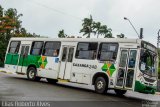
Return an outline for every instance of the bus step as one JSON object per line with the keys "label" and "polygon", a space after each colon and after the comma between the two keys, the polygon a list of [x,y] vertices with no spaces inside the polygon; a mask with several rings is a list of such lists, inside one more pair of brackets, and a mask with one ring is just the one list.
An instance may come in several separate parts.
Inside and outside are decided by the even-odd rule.
{"label": "bus step", "polygon": [[62,83],[69,82],[69,80],[68,80],[58,79],[58,82],[64,82]]}

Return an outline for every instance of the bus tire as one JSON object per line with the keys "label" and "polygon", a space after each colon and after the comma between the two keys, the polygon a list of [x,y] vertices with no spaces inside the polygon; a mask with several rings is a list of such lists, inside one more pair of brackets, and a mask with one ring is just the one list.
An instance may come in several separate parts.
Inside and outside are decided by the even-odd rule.
{"label": "bus tire", "polygon": [[122,96],[128,91],[126,90],[114,89],[115,92],[118,96]]}
{"label": "bus tire", "polygon": [[105,79],[104,77],[97,77],[95,81],[94,88],[95,86],[95,91],[100,94],[106,93],[108,88],[108,83]]}
{"label": "bus tire", "polygon": [[29,69],[28,67],[27,74],[27,78],[30,80],[36,81],[40,81],[41,78],[39,77],[37,77],[37,71],[34,67],[30,67]]}
{"label": "bus tire", "polygon": [[55,79],[46,78],[46,81],[47,79],[48,83],[55,84],[59,81]]}

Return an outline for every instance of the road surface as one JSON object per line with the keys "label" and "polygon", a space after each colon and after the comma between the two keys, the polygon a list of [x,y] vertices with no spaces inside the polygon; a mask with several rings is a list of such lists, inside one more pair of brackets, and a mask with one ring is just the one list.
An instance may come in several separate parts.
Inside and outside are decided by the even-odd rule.
{"label": "road surface", "polygon": [[[4,73],[0,72],[0,101],[2,101],[1,106],[5,106],[4,102],[7,101],[51,101],[49,106],[57,107],[61,106],[62,107],[109,107],[142,107],[142,103],[144,103],[145,102],[141,100],[144,99],[149,100],[160,101],[160,97],[147,94],[142,94],[142,95],[138,93],[128,92],[125,96],[121,97],[116,96],[114,92],[110,91],[109,93],[104,95],[98,94],[93,91],[93,87],[91,87],[84,85],[78,85],[75,87],[73,87],[73,84],[60,83],[56,84],[57,85],[47,83],[45,79],[43,79],[39,82],[36,82],[27,80],[26,76],[21,75],[9,74]],[[76,88],[78,87],[83,87],[81,88]],[[159,106],[160,107],[160,105],[156,106],[158,107]]]}

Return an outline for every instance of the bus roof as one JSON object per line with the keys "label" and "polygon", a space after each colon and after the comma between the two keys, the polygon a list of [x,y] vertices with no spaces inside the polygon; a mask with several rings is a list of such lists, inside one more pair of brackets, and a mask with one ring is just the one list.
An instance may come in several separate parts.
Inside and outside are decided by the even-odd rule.
{"label": "bus roof", "polygon": [[22,41],[56,41],[71,42],[92,42],[90,41],[95,42],[115,42],[130,43],[139,43],[142,41],[139,39],[135,39],[121,38],[45,38],[35,37],[37,38],[33,37],[14,37],[10,39],[10,41],[13,40],[13,41],[17,40]]}
{"label": "bus roof", "polygon": [[150,44],[156,48],[156,46],[151,43],[150,42],[139,39],[135,39],[121,38],[49,38],[35,37],[13,37],[9,40],[11,41],[12,40],[16,41],[14,40],[25,41],[56,41],[71,42],[92,42],[90,41],[95,42],[112,42],[127,43],[141,43],[143,41]]}

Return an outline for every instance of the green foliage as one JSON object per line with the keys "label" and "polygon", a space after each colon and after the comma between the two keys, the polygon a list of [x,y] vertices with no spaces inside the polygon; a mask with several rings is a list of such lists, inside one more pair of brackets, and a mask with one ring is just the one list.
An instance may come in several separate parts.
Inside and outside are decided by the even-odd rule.
{"label": "green foliage", "polygon": [[89,39],[91,34],[97,35],[97,39],[99,36],[100,35],[104,35],[105,38],[112,38],[112,33],[111,32],[112,30],[105,25],[103,25],[99,22],[97,22],[93,21],[93,19],[91,15],[90,18],[84,18],[82,25],[83,28],[80,30],[80,33],[83,33],[83,36],[87,35],[87,39],[88,37]]}
{"label": "green foliage", "polygon": [[125,38],[125,35],[121,33],[120,35],[117,35],[117,38]]}
{"label": "green foliage", "polygon": [[90,18],[84,18],[82,25],[83,27],[80,31],[80,33],[84,33],[83,36],[86,35],[87,35],[87,38],[90,38],[91,33],[95,33],[93,31],[93,20],[91,15]]}
{"label": "green foliage", "polygon": [[39,37],[39,35],[28,33],[25,28],[23,28],[21,24],[23,22],[19,19],[22,15],[23,14],[18,14],[17,10],[16,9],[10,8],[6,10],[3,9],[1,5],[0,6],[0,66],[4,66],[5,53],[8,45],[8,43],[11,37]]}
{"label": "green foliage", "polygon": [[58,36],[60,38],[66,38],[67,36],[64,32],[63,28],[62,30],[59,31]]}

